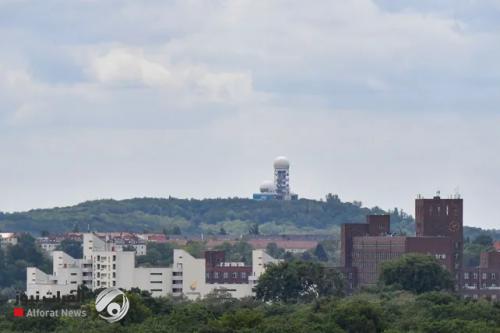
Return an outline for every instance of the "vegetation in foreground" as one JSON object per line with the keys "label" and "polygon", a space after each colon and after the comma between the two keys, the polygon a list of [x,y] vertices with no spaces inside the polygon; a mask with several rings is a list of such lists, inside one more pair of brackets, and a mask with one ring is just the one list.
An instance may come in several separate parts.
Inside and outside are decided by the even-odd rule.
{"label": "vegetation in foreground", "polygon": [[[329,274],[320,263],[306,263],[298,261],[273,266],[264,276],[257,290],[257,297],[237,300],[224,293],[213,293],[203,300],[193,302],[182,299],[166,298],[152,298],[149,294],[135,290],[127,292],[131,305],[129,312],[120,323],[109,324],[98,317],[91,298],[83,307],[90,315],[86,318],[15,318],[12,314],[12,305],[2,300],[0,312],[0,332],[7,332],[135,332],[212,332],[216,333],[245,332],[291,332],[343,332],[358,333],[385,332],[466,333],[500,332],[500,304],[485,300],[473,301],[460,299],[450,291],[445,291],[449,286],[442,284],[441,278],[446,277],[446,272],[430,258],[420,255],[410,255],[397,260],[384,268],[379,287],[359,292],[353,296],[343,297],[341,284],[325,284],[325,274]],[[430,272],[436,272],[417,289],[406,282]],[[395,270],[403,272],[396,281],[390,274]],[[274,288],[280,274],[283,289]],[[271,299],[275,302],[265,301]]]}

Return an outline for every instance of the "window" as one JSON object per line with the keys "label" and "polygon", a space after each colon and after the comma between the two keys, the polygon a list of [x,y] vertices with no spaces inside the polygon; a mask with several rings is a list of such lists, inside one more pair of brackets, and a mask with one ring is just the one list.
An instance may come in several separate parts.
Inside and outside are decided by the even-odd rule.
{"label": "window", "polygon": [[464,279],[469,279],[469,274],[470,273],[466,272],[464,274]]}
{"label": "window", "polygon": [[173,272],[173,276],[182,276],[182,272]]}
{"label": "window", "polygon": [[487,279],[487,273],[482,273],[482,278],[483,280]]}
{"label": "window", "polygon": [[150,281],[150,283],[155,284],[160,284],[163,282],[161,281]]}
{"label": "window", "polygon": [[478,278],[478,274],[477,273],[473,273],[473,278],[476,279]]}
{"label": "window", "polygon": [[209,279],[210,279],[210,272],[207,272],[206,274],[206,278]]}
{"label": "window", "polygon": [[76,276],[78,274],[76,273],[71,273],[72,276]]}
{"label": "window", "polygon": [[162,289],[150,289],[151,292],[162,292]]}
{"label": "window", "polygon": [[151,272],[150,275],[162,275],[162,273],[160,272]]}
{"label": "window", "polygon": [[113,255],[113,261],[116,261],[116,255]]}
{"label": "window", "polygon": [[182,288],[173,288],[172,291],[174,293],[181,293],[182,292]]}
{"label": "window", "polygon": [[113,264],[113,269],[116,269],[116,264]]}
{"label": "window", "polygon": [[219,277],[219,272],[214,272],[214,279],[218,279]]}
{"label": "window", "polygon": [[237,278],[237,272],[233,272],[232,274],[232,278],[235,279]]}
{"label": "window", "polygon": [[173,279],[172,284],[182,284],[182,280],[174,280]]}
{"label": "window", "polygon": [[224,272],[223,274],[223,278],[226,279],[228,279],[229,275],[228,272]]}
{"label": "window", "polygon": [[246,272],[242,272],[241,275],[241,276],[244,280],[247,276]]}
{"label": "window", "polygon": [[496,279],[496,274],[495,273],[491,273],[491,279]]}

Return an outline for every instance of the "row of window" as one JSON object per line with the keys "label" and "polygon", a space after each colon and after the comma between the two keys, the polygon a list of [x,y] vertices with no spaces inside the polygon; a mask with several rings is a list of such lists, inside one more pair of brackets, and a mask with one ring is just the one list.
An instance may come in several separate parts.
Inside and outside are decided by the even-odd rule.
{"label": "row of window", "polygon": [[[213,272],[213,275],[211,272],[207,272],[206,274],[206,278],[209,279],[212,277],[215,279],[218,279],[222,277],[224,279],[228,279],[229,277],[229,272]],[[241,277],[242,279],[246,279],[247,277],[247,272],[239,272],[241,273],[236,272],[232,272],[230,276],[234,279],[238,279],[236,278]]]}
{"label": "row of window", "polygon": [[[477,279],[478,277],[478,273],[475,272],[471,274],[468,272],[464,272],[464,279],[468,280],[471,276],[472,274],[472,279]],[[484,280],[488,279],[488,273],[484,272],[481,274],[481,278]],[[490,279],[496,279],[496,273],[489,273],[490,277]]]}
{"label": "row of window", "polygon": [[[100,270],[102,266],[103,269],[107,268],[106,267],[106,265],[97,264],[97,269]],[[116,270],[116,264],[113,264],[112,267],[113,270]]]}
{"label": "row of window", "polygon": [[[498,286],[494,283],[488,284],[484,283],[480,286],[483,288],[495,288]],[[470,283],[465,283],[464,287],[467,288],[477,288],[478,286],[479,285],[474,283],[468,284]]]}
{"label": "row of window", "polygon": [[[94,261],[101,261],[101,256],[99,255],[98,254],[96,259],[96,257],[94,257]],[[112,257],[112,261],[116,261],[116,255],[113,255]],[[102,258],[103,262],[106,258],[108,258],[108,262],[110,258],[105,256],[102,256]]]}

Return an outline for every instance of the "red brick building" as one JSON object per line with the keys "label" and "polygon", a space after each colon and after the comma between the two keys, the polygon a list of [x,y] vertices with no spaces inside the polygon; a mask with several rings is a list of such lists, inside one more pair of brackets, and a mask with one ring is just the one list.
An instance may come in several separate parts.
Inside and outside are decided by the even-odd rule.
{"label": "red brick building", "polygon": [[367,223],[359,224],[343,224],[341,231],[341,262],[344,271],[350,274],[352,278],[347,278],[349,284],[353,284],[353,287],[373,285],[377,283],[382,263],[399,257],[407,253],[420,253],[433,256],[457,278],[456,288],[460,290],[460,270],[462,266],[462,258],[463,240],[462,233],[463,225],[462,210],[463,204],[462,199],[442,199],[437,196],[432,199],[416,199],[416,236],[412,237],[404,236],[395,236],[390,234],[390,215],[371,215],[367,217]]}
{"label": "red brick building", "polygon": [[206,276],[205,281],[209,284],[217,283],[222,284],[239,284],[248,283],[248,279],[252,272],[252,266],[247,266],[242,262],[225,262],[225,255],[224,251],[206,251],[205,254]]}

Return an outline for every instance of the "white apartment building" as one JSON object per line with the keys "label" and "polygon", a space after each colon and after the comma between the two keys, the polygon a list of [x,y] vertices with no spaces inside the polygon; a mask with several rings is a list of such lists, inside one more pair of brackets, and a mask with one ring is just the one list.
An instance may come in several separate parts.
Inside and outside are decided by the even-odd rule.
{"label": "white apartment building", "polygon": [[[27,296],[37,298],[60,296],[76,294],[78,285],[84,285],[93,290],[110,287],[116,287],[124,289],[137,288],[148,291],[155,297],[171,295],[176,296],[185,296],[191,299],[202,298],[212,291],[219,290],[228,291],[235,299],[253,295],[252,289],[259,277],[265,270],[265,266],[270,263],[275,263],[279,261],[267,255],[263,250],[254,250],[252,254],[252,275],[245,276],[247,283],[207,283],[206,263],[204,259],[195,258],[183,250],[174,250],[173,267],[135,267],[135,251],[124,251],[113,243],[107,242],[92,233],[84,234],[83,241],[83,259],[76,259],[60,251],[53,251],[53,273],[49,275],[34,267],[28,267],[27,272]],[[225,262],[219,267],[225,267],[238,264]]]}
{"label": "white apartment building", "polygon": [[[256,284],[259,278],[265,271],[266,265],[280,262],[280,260],[273,258],[262,250],[252,250],[252,272],[248,279],[248,283],[207,283],[206,259],[201,259],[195,258],[185,251],[175,248],[174,253],[172,277],[172,293],[175,297],[183,295],[192,300],[205,297],[208,294],[215,291],[225,291],[230,293],[233,298],[241,298],[253,295],[253,288]],[[223,262],[220,267],[241,267],[243,263],[239,263]]]}

